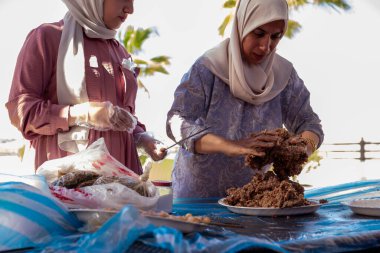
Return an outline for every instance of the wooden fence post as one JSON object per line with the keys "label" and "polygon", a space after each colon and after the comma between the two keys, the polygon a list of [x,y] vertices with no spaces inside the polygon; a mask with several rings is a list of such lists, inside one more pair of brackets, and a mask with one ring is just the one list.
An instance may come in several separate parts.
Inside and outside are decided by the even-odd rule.
{"label": "wooden fence post", "polygon": [[360,161],[363,162],[366,160],[365,155],[365,146],[366,142],[364,140],[362,136],[360,143],[359,141],[360,149]]}

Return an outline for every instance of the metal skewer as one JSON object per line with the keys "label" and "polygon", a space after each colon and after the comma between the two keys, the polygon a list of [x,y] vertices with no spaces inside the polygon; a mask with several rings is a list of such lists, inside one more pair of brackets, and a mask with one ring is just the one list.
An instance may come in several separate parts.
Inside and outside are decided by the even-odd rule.
{"label": "metal skewer", "polygon": [[179,145],[180,144],[184,141],[192,137],[205,131],[209,129],[210,128],[212,127],[211,126],[207,127],[203,129],[202,130],[192,134],[184,138],[177,142],[176,142],[172,145],[164,149],[167,150],[175,146],[175,145]]}

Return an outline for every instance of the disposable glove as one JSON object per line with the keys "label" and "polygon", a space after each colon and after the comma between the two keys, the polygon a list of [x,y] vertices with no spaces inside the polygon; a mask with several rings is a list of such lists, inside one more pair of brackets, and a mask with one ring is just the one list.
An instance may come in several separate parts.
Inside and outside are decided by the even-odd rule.
{"label": "disposable glove", "polygon": [[137,147],[142,149],[151,157],[153,161],[158,161],[164,159],[167,154],[167,150],[163,147],[158,144],[162,144],[163,143],[156,139],[149,133],[147,132],[143,132],[135,135],[135,142]]}
{"label": "disposable glove", "polygon": [[97,130],[102,131],[110,130],[121,131],[127,131],[131,133],[136,126],[137,122],[134,116],[124,109],[117,106],[113,106],[111,102],[108,101],[104,102],[87,102],[70,106],[69,117],[69,122],[70,126],[75,125]]}
{"label": "disposable glove", "polygon": [[118,106],[113,106],[114,113],[113,114],[110,119],[111,125],[112,123],[112,130],[119,131],[126,131],[130,133],[132,133],[135,128],[137,124],[137,121],[135,117],[130,113],[126,110]]}

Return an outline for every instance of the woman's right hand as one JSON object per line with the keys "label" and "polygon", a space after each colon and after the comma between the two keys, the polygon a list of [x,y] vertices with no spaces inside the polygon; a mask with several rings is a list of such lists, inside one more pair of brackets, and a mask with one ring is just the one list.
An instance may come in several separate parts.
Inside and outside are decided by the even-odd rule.
{"label": "woman's right hand", "polygon": [[136,125],[137,121],[128,111],[117,106],[113,106],[111,102],[108,101],[104,102],[87,102],[70,106],[69,115],[69,125],[72,126],[76,125],[98,130],[103,131],[107,130],[124,131],[132,132]]}
{"label": "woman's right hand", "polygon": [[259,156],[261,157],[265,155],[265,152],[262,151],[266,149],[273,147],[278,140],[278,137],[273,135],[258,135],[260,136],[255,136],[246,138],[244,139],[233,141],[227,141],[227,146],[226,144],[224,153],[229,156],[250,155]]}
{"label": "woman's right hand", "polygon": [[261,150],[268,148],[273,147],[279,138],[271,134],[265,135],[254,136],[239,140],[228,140],[219,136],[210,133],[205,135],[199,139],[195,143],[195,151],[198,153],[207,154],[218,153],[222,153],[228,156],[239,156],[250,155],[259,156],[263,156],[266,154]]}

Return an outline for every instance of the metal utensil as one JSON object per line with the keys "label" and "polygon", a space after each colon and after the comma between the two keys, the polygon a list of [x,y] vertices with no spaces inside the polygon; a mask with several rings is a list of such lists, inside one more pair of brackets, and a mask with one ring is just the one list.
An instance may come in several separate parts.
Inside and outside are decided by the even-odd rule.
{"label": "metal utensil", "polygon": [[212,127],[211,126],[207,127],[201,130],[186,137],[177,142],[176,142],[172,145],[164,149],[167,150],[175,146],[175,145],[179,145],[180,144],[184,141],[192,137],[205,131],[209,129],[210,128]]}

